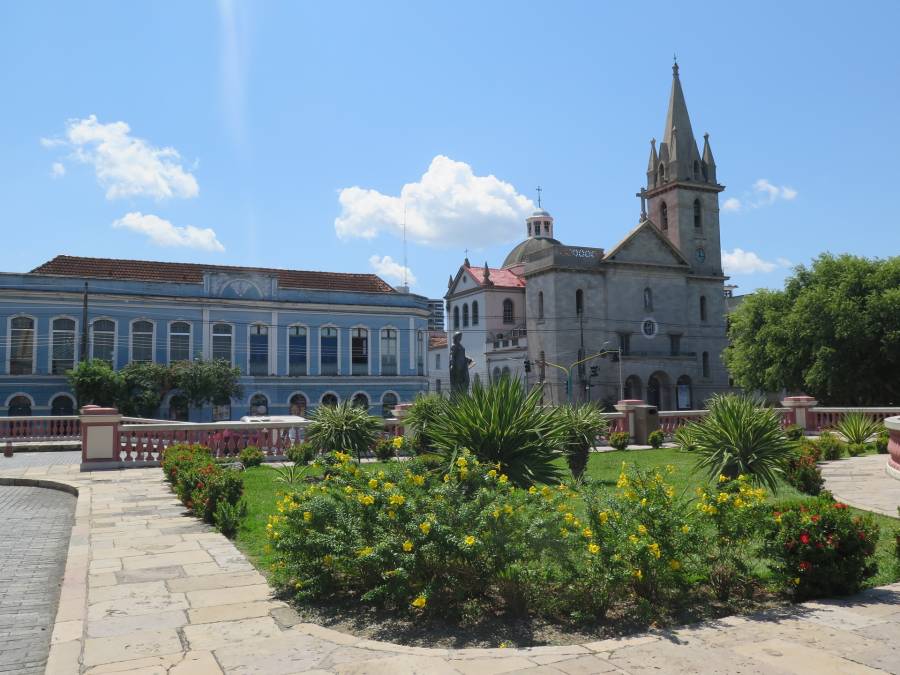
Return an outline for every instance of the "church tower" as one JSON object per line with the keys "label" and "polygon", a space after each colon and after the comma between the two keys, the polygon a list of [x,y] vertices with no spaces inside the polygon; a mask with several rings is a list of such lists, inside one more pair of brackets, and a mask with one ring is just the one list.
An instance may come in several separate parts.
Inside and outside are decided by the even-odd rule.
{"label": "church tower", "polygon": [[722,276],[718,196],[725,188],[716,181],[716,168],[709,142],[709,135],[705,133],[702,155],[699,151],[693,133],[679,77],[679,68],[677,61],[673,66],[673,78],[663,138],[657,150],[656,140],[652,139],[647,172],[647,184],[640,194],[643,206],[646,200],[646,211],[641,218],[649,217],[699,273]]}

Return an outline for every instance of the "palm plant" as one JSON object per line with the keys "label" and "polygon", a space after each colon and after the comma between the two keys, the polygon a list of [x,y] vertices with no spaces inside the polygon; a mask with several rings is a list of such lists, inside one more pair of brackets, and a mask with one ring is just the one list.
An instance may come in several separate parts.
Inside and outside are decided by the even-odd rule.
{"label": "palm plant", "polygon": [[752,397],[729,394],[714,396],[709,402],[709,413],[701,420],[692,424],[693,442],[698,458],[697,468],[706,470],[712,479],[722,475],[732,480],[742,474],[774,490],[795,445],[787,438],[782,428],[778,414],[771,408],[762,407],[761,402]]}
{"label": "palm plant", "polygon": [[863,445],[879,432],[881,424],[866,414],[858,411],[854,411],[843,416],[834,428],[852,445]]}
{"label": "palm plant", "polygon": [[677,428],[673,435],[673,439],[680,451],[687,452],[691,452],[695,450],[696,446],[694,438],[695,434],[695,422],[689,422]]}
{"label": "palm plant", "polygon": [[312,415],[307,431],[307,440],[320,454],[336,451],[349,452],[361,460],[363,453],[368,451],[376,441],[378,432],[382,430],[382,421],[369,415],[365,408],[354,405],[349,401],[344,401],[334,406],[320,405]]}
{"label": "palm plant", "polygon": [[540,405],[541,392],[538,388],[527,394],[520,381],[506,376],[486,387],[476,384],[470,393],[455,395],[448,403],[444,412],[433,420],[428,432],[435,451],[451,463],[462,449],[467,449],[481,461],[499,465],[500,470],[516,485],[526,486],[536,483],[557,483],[562,475],[556,462],[567,439],[565,422],[557,410],[544,410]]}
{"label": "palm plant", "polygon": [[568,464],[574,478],[580,481],[588,462],[590,449],[595,443],[597,437],[605,433],[608,428],[608,422],[599,409],[594,405],[589,403],[576,406],[567,406],[561,409],[560,413],[565,427],[565,438],[564,453]]}
{"label": "palm plant", "polygon": [[408,410],[403,420],[404,424],[412,433],[412,443],[416,455],[431,449],[432,443],[429,432],[434,420],[445,413],[448,403],[447,399],[435,393],[419,395]]}
{"label": "palm plant", "polygon": [[296,488],[305,480],[306,476],[312,466],[308,464],[299,465],[295,464],[293,465],[285,465],[281,467],[275,467],[276,475],[276,481],[292,488]]}

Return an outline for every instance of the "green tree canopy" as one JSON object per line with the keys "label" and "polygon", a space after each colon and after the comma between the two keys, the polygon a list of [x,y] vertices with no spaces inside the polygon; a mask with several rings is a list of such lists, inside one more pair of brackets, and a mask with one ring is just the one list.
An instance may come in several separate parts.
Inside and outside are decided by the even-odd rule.
{"label": "green tree canopy", "polygon": [[900,257],[869,259],[848,255],[822,254],[808,267],[798,266],[781,291],[759,291],[747,297],[730,318],[729,345],[724,354],[725,362],[737,384],[748,389],[768,391],[804,391],[825,404],[886,405],[900,403]]}
{"label": "green tree canopy", "polygon": [[227,402],[242,395],[242,389],[239,383],[240,369],[223,360],[206,361],[202,360],[177,362],[171,366],[171,373],[173,388],[179,390],[192,406],[199,407],[211,402]]}
{"label": "green tree canopy", "polygon": [[114,406],[118,407],[126,390],[125,380],[121,373],[113,370],[107,362],[102,360],[91,360],[79,362],[74,369],[67,372],[67,379],[80,407],[85,405],[92,404],[107,407]]}

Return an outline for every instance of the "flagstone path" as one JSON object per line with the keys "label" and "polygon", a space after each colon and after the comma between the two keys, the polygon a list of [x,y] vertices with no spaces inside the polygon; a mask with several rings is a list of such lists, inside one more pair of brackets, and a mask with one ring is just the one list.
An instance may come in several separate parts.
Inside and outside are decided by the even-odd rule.
{"label": "flagstone path", "polygon": [[887,455],[878,454],[848,458],[822,463],[822,474],[825,481],[825,487],[838,499],[852,506],[897,518],[900,505],[900,480],[888,475],[885,470]]}
{"label": "flagstone path", "polygon": [[229,540],[185,514],[156,468],[79,474],[77,466],[5,467],[0,463],[0,475],[69,483],[80,490],[47,669],[47,673],[193,673],[422,674],[528,673],[537,674],[701,672],[706,673],[900,673],[900,584],[874,589],[849,599],[801,605],[748,617],[736,617],[670,631],[657,631],[618,640],[603,640],[582,645],[520,649],[434,649],[403,646],[371,641],[299,621],[287,605],[272,598],[268,584]]}

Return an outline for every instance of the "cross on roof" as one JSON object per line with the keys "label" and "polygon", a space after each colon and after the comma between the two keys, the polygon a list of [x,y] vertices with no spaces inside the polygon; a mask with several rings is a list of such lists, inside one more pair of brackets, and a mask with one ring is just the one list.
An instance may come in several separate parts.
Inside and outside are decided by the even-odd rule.
{"label": "cross on roof", "polygon": [[540,210],[541,206],[541,195],[542,189],[540,185],[539,184],[536,189],[538,196],[537,201],[538,207]]}

